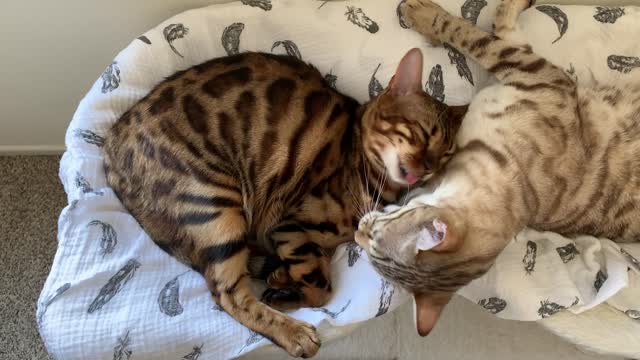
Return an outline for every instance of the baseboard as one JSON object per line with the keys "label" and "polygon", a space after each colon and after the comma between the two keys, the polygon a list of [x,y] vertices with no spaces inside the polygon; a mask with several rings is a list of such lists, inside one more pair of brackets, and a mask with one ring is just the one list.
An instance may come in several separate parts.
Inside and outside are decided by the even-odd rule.
{"label": "baseboard", "polygon": [[32,155],[58,155],[62,154],[65,150],[65,145],[0,145],[0,156]]}

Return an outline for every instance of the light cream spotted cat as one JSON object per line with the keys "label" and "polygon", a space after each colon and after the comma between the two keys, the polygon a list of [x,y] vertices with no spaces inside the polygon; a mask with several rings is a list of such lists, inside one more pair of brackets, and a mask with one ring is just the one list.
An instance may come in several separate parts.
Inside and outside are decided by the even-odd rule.
{"label": "light cream spotted cat", "polygon": [[529,0],[503,0],[498,9],[494,34],[488,33],[461,19],[453,16],[429,0],[407,0],[400,8],[408,22],[434,44],[448,43],[485,68],[496,77],[498,83],[482,90],[472,101],[457,138],[458,151],[442,172],[431,181],[432,192],[414,197],[406,206],[383,213],[373,212],[361,220],[355,239],[366,249],[375,268],[385,277],[399,284],[414,294],[418,332],[423,336],[429,333],[454,292],[486,272],[509,241],[526,226],[543,231],[554,231],[565,235],[584,234],[610,238],[619,242],[638,241],[640,233],[640,84],[601,84],[587,88],[580,87],[561,69],[534,53],[530,47],[509,39],[516,19],[520,12],[529,6]]}

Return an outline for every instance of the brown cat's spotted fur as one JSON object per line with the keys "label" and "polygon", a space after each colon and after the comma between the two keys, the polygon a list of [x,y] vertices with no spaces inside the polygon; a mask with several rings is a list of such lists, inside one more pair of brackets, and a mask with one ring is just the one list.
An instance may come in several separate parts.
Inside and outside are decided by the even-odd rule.
{"label": "brown cat's spotted fur", "polygon": [[[332,291],[329,270],[330,257],[336,245],[351,240],[360,215],[376,196],[376,188],[383,188],[383,201],[393,201],[418,178],[425,178],[438,169],[453,149],[453,139],[464,109],[453,109],[434,102],[421,89],[422,56],[418,50],[412,50],[403,59],[394,78],[383,93],[364,106],[332,89],[316,69],[292,57],[247,53],[212,60],[171,76],[121,117],[111,130],[105,142],[105,168],[109,183],[123,203],[159,246],[203,274],[215,300],[224,310],[244,325],[269,338],[295,356],[313,356],[321,341],[312,326],[293,319],[276,310],[326,304]],[[250,247],[277,254],[281,264],[269,274],[267,289],[260,302],[250,291],[248,265]]]}
{"label": "brown cat's spotted fur", "polygon": [[452,16],[430,0],[406,0],[401,8],[408,22],[431,41],[448,43],[485,68],[496,77],[498,83],[482,90],[473,99],[457,136],[458,151],[426,193],[413,197],[405,207],[385,213],[373,212],[364,217],[355,236],[357,242],[365,247],[374,266],[381,274],[412,292],[416,302],[416,317],[419,334],[426,335],[433,328],[442,310],[456,290],[484,274],[511,239],[526,226],[543,231],[552,231],[567,235],[586,234],[624,242],[639,241],[640,234],[640,84],[580,86],[561,69],[535,54],[530,46],[519,44],[510,39],[517,15],[529,5],[529,0],[502,0],[497,12],[495,34],[490,34],[459,18]]}

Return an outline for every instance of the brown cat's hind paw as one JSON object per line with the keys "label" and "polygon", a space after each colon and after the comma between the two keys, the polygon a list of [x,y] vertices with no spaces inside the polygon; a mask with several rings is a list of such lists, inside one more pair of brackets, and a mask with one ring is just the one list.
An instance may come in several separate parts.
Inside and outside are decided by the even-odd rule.
{"label": "brown cat's hind paw", "polygon": [[304,296],[301,290],[297,287],[293,286],[282,288],[268,288],[263,292],[261,301],[273,308],[281,311],[297,309],[302,307]]}
{"label": "brown cat's hind paw", "polygon": [[273,272],[267,277],[266,282],[269,288],[280,289],[287,287],[292,281],[287,271],[284,267],[280,267]]}

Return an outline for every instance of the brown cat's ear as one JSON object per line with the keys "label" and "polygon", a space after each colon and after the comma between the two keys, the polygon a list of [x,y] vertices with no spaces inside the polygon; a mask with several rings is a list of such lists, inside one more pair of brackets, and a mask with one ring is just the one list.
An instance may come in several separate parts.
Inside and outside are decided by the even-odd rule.
{"label": "brown cat's ear", "polygon": [[417,331],[420,336],[426,336],[431,332],[439,318],[442,311],[451,298],[451,294],[441,293],[434,293],[430,294],[424,293],[414,293],[414,319]]}
{"label": "brown cat's ear", "polygon": [[421,51],[417,48],[413,48],[407,52],[401,60],[395,74],[389,82],[389,87],[393,95],[398,96],[403,96],[421,92],[422,90],[422,82],[423,60]]}

